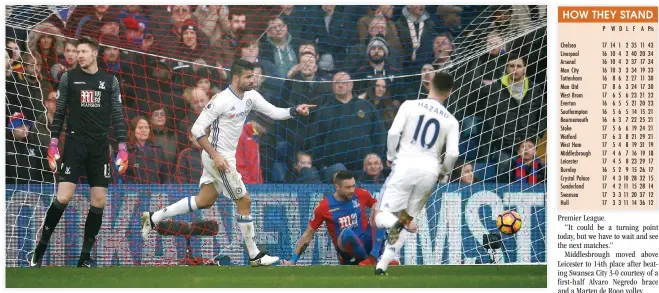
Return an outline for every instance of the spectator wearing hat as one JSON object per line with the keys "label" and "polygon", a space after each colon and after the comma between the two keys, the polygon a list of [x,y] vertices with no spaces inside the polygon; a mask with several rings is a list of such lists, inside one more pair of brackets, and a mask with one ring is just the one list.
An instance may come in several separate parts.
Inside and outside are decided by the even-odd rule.
{"label": "spectator wearing hat", "polygon": [[356,69],[355,65],[362,62],[364,54],[367,53],[367,48],[373,38],[378,37],[383,37],[386,41],[387,45],[389,48],[389,53],[387,56],[387,62],[397,68],[401,68],[402,64],[402,57],[400,53],[403,50],[397,33],[392,33],[392,29],[396,28],[394,23],[388,20],[386,17],[381,16],[371,18],[367,28],[367,35],[358,43],[351,46],[349,50],[349,59],[343,67],[347,70],[353,71]]}
{"label": "spectator wearing hat", "polygon": [[[128,40],[132,42],[136,45],[141,45],[141,41],[144,33],[147,31],[149,22],[148,18],[142,14],[142,10],[140,5],[126,5],[122,11],[116,15],[117,16],[126,30],[126,36]],[[128,33],[130,29],[131,33]]]}
{"label": "spectator wearing hat", "polygon": [[7,126],[9,132],[6,136],[6,176],[6,184],[40,184],[45,182],[54,182],[53,174],[47,171],[45,157],[46,149],[38,144],[38,139],[35,134],[30,132],[34,125],[32,121],[26,119],[22,113],[16,111],[9,119]]}
{"label": "spectator wearing hat", "polygon": [[[192,14],[190,5],[172,5],[168,7],[170,19],[167,25],[158,30],[154,31],[154,40],[153,44],[149,49],[150,52],[161,55],[172,56],[178,52],[178,48],[183,39],[183,28],[187,21],[192,20]],[[200,32],[197,34],[204,34]]]}
{"label": "spectator wearing hat", "polygon": [[[397,68],[387,63],[387,58],[390,52],[388,45],[383,36],[375,36],[369,43],[363,56],[365,57],[361,63],[353,73],[354,79],[358,80],[362,79],[387,78],[390,85],[389,88],[393,97],[396,97],[397,76],[401,75],[401,71]],[[362,93],[368,88],[369,80],[356,81],[355,91],[358,93]]]}
{"label": "spectator wearing hat", "polygon": [[62,33],[59,28],[52,24],[47,22],[44,22],[34,27],[30,32],[28,36],[28,41],[27,45],[31,53],[39,56],[42,62],[41,70],[42,77],[50,81],[51,76],[50,73],[51,68],[57,63],[64,52],[66,43],[64,38],[60,37]]}
{"label": "spectator wearing hat", "polygon": [[191,20],[186,20],[181,28],[181,41],[178,47],[178,52],[177,57],[186,60],[196,62],[200,59],[207,61],[214,59],[212,55],[208,41],[204,34],[199,31],[198,25],[195,21],[190,19]]}

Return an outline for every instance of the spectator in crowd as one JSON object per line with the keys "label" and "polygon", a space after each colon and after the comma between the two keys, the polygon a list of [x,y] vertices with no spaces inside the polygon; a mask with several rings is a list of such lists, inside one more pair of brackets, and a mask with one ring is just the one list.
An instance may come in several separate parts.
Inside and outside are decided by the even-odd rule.
{"label": "spectator in crowd", "polygon": [[295,184],[317,184],[321,183],[320,177],[318,172],[312,165],[312,158],[310,154],[302,152],[298,152],[296,155],[296,159],[291,170],[286,173],[285,180],[286,183]]}
{"label": "spectator in crowd", "polygon": [[179,126],[179,129],[185,129],[189,126],[191,127],[197,119],[199,115],[210,99],[208,92],[202,88],[196,87],[187,91],[184,94],[190,110],[187,113],[187,117],[185,121],[183,121],[184,125]]}
{"label": "spectator in crowd", "polygon": [[363,55],[368,56],[368,46],[373,39],[374,38],[379,37],[384,38],[389,50],[389,52],[386,59],[387,63],[397,68],[402,68],[402,58],[401,54],[402,48],[398,35],[390,32],[393,29],[395,29],[395,24],[389,21],[384,17],[372,17],[368,26],[368,36],[357,44],[350,47],[349,51],[350,57],[348,62],[343,66],[344,70],[354,71],[355,65],[364,61]]}
{"label": "spectator in crowd", "polygon": [[385,125],[385,129],[389,129],[394,119],[401,104],[399,100],[392,99],[389,94],[388,79],[378,79],[376,80],[370,80],[367,90],[362,94],[358,96],[361,99],[370,101],[375,107]]}
{"label": "spectator in crowd", "polygon": [[178,52],[177,57],[186,60],[195,62],[200,59],[206,61],[213,60],[214,58],[209,46],[208,39],[199,30],[198,25],[194,20],[190,19],[191,20],[186,20],[181,28],[182,35],[180,44],[178,47]]}
{"label": "spectator in crowd", "polygon": [[[162,152],[166,163],[171,166],[175,165],[177,159],[178,151],[183,148],[184,139],[180,138],[174,127],[174,121],[172,121],[172,117],[169,106],[157,103],[150,103],[150,109],[151,111],[149,115],[150,127],[152,131],[152,141]],[[174,171],[172,167],[169,171]]]}
{"label": "spectator in crowd", "polygon": [[436,13],[440,20],[440,30],[448,34],[451,39],[457,38],[459,34],[463,31],[461,13],[462,15],[463,10],[460,6],[452,5],[442,5],[437,7]]}
{"label": "spectator in crowd", "polygon": [[386,62],[388,55],[389,57],[390,50],[386,41],[382,36],[377,36],[372,38],[367,47],[364,56],[365,57],[355,71],[353,75],[358,80],[357,82],[355,91],[360,93],[367,89],[367,87],[369,80],[361,80],[364,79],[371,79],[380,77],[389,78],[391,85],[390,87],[392,96],[397,96],[395,91],[397,84],[397,77],[402,73],[399,69],[391,65]]}
{"label": "spectator in crowd", "polygon": [[320,55],[317,50],[315,43],[305,40],[301,40],[298,50],[298,58],[300,58],[305,54],[309,53],[315,56],[317,61],[317,66],[316,75],[326,79],[331,80],[331,76],[332,76],[331,72],[335,72],[335,68],[329,68],[335,65],[327,61],[329,60],[321,60]]}
{"label": "spectator in crowd", "polygon": [[41,95],[43,89],[48,91],[52,90],[52,86],[42,78],[42,61],[40,55],[34,55],[27,53],[22,56],[24,73],[12,72],[11,76],[7,76],[6,83],[6,113],[11,113],[18,112],[22,113],[26,120],[35,121],[37,114],[44,111],[44,105],[40,102],[44,99]]}
{"label": "spectator in crowd", "polygon": [[224,65],[230,64],[233,58],[245,31],[246,27],[246,11],[238,8],[232,8],[229,12],[228,16],[229,22],[229,30],[221,36],[218,40],[213,43],[213,49],[215,52],[215,57],[213,60]]}
{"label": "spectator in crowd", "polygon": [[230,31],[231,21],[229,6],[225,5],[199,5],[193,14],[193,18],[196,19],[200,29],[205,35],[209,37],[209,43],[213,46],[221,39],[226,32]]}
{"label": "spectator in crowd", "polygon": [[148,121],[144,116],[136,116],[131,120],[130,127],[129,163],[125,175],[126,179],[124,182],[130,184],[168,184],[170,176],[169,167],[164,156],[162,149],[153,144],[153,134]]}
{"label": "spectator in crowd", "polygon": [[535,140],[524,140],[519,145],[516,158],[512,161],[510,166],[509,181],[503,181],[506,182],[521,182],[534,185],[544,182],[546,178],[546,169],[544,165],[536,155],[536,147],[534,141]]}
{"label": "spectator in crowd", "polygon": [[266,32],[267,36],[268,37],[262,38],[260,57],[271,61],[275,66],[275,71],[272,75],[279,77],[286,77],[287,73],[294,65],[298,63],[298,58],[296,55],[299,40],[293,39],[291,35],[288,31],[288,26],[280,17],[276,16],[268,22],[269,25]]}
{"label": "spectator in crowd", "polygon": [[[135,106],[132,108],[137,110],[141,115],[146,115],[151,112],[149,103],[159,103],[165,105],[169,105],[173,111],[173,120],[177,122],[183,122],[186,118],[187,100],[180,98],[183,92],[180,88],[172,83],[172,73],[168,64],[163,58],[159,61],[152,60],[146,67],[147,71],[146,79],[142,81],[138,80],[136,86],[136,95],[133,97],[125,97],[126,104],[129,104],[128,100],[132,100]],[[177,128],[182,132],[187,128]],[[128,115],[126,117],[134,117]]]}
{"label": "spectator in crowd", "polygon": [[[283,98],[290,105],[296,105],[300,103],[310,103],[318,105],[322,105],[325,101],[324,96],[331,93],[332,90],[331,85],[325,78],[318,75],[318,65],[317,56],[309,52],[301,54],[299,63],[292,67],[289,71],[287,75],[288,80],[284,83],[284,89]],[[306,81],[304,82],[296,82],[292,80]],[[309,81],[318,81],[312,82]]]}
{"label": "spectator in crowd", "polygon": [[93,10],[87,10],[83,12],[87,14],[81,18],[77,25],[74,38],[78,39],[82,36],[89,35],[97,38],[100,32],[102,27],[107,20],[108,19],[113,19],[110,21],[115,22],[116,16],[109,12],[110,6],[108,5],[96,5]]}
{"label": "spectator in crowd", "polygon": [[[317,11],[313,11],[305,10],[302,6],[288,5],[280,5],[277,12],[285,23],[289,25],[289,31],[291,34],[293,39],[304,39],[306,38],[305,34],[309,29],[312,21],[320,16]],[[278,13],[281,11],[281,14]]]}
{"label": "spectator in crowd", "polygon": [[[274,104],[280,107],[292,107],[299,104],[312,104],[320,106],[325,104],[332,97],[328,96],[332,93],[332,85],[316,73],[318,69],[316,56],[309,52],[306,52],[300,58],[300,62],[289,71],[288,78],[293,79],[285,81],[283,91],[281,95],[283,100]],[[277,122],[277,135],[280,142],[278,145],[279,154],[283,156],[284,162],[286,166],[290,166],[293,162],[296,151],[303,149],[304,144],[304,140],[307,136],[308,127],[313,123],[316,114],[311,112],[309,116]],[[319,81],[317,82],[305,82],[307,81]],[[297,80],[306,81],[304,82],[298,82]]]}
{"label": "spectator in crowd", "polygon": [[490,159],[497,163],[497,174],[501,176],[509,171],[510,160],[514,151],[514,146],[528,138],[539,139],[546,129],[546,98],[542,87],[537,86],[526,77],[525,60],[517,54],[509,54],[506,69],[506,75],[486,87],[482,87],[478,92],[478,102],[477,115],[482,115],[482,119],[485,123],[481,136],[481,141],[479,153],[479,157],[490,155]]}
{"label": "spectator in crowd", "polygon": [[[374,5],[368,8],[368,14],[363,16],[359,19],[357,23],[358,36],[360,42],[366,42],[372,38],[372,37],[369,33],[371,22],[374,18],[383,18],[382,22],[375,22],[375,25],[379,26],[377,29],[381,31],[386,31],[386,33],[382,33],[382,35],[391,36],[389,37],[397,36],[398,31],[395,25],[392,21],[392,17],[394,8],[393,5]],[[386,40],[391,43],[390,39]]]}
{"label": "spectator in crowd", "polygon": [[6,65],[11,68],[11,71],[18,72],[22,72],[22,65],[20,61],[21,51],[20,47],[16,41],[13,39],[6,38],[6,50],[8,54],[8,58],[6,61]]}
{"label": "spectator in crowd", "polygon": [[356,98],[352,92],[353,84],[349,74],[345,72],[340,72],[334,75],[333,84],[333,90],[335,98],[330,100],[327,104],[319,109],[310,133],[315,133],[307,136],[309,148],[312,152],[313,157],[318,159],[317,166],[330,166],[337,163],[343,163],[348,170],[361,170],[361,163],[366,154],[375,153],[381,156],[384,155],[386,139],[386,131],[383,123],[373,105],[368,101]]}
{"label": "spectator in crowd", "polygon": [[197,140],[191,133],[191,129],[188,129],[186,133],[188,134],[188,139],[190,143],[190,146],[182,150],[178,157],[176,168],[177,170],[177,179],[179,184],[198,184],[202,174],[203,167],[201,159],[203,149],[199,144]]}
{"label": "spectator in crowd", "polygon": [[403,67],[407,68],[418,64],[417,59],[417,53],[420,48],[429,47],[436,34],[435,30],[436,28],[435,23],[430,18],[423,5],[407,5],[402,11],[403,17],[399,18],[396,24],[399,31],[399,35],[403,51]]}
{"label": "spectator in crowd", "polygon": [[50,77],[50,71],[51,67],[58,63],[61,55],[64,53],[65,47],[65,42],[63,38],[57,36],[62,36],[62,33],[58,28],[50,23],[45,22],[38,25],[32,30],[30,32],[28,38],[28,47],[31,53],[40,57],[42,63],[41,72],[42,77],[49,79]]}
{"label": "spectator in crowd", "polygon": [[38,140],[34,133],[30,133],[33,127],[33,122],[26,119],[20,112],[15,112],[9,119],[7,126],[9,132],[6,136],[6,157],[5,168],[6,172],[5,179],[5,184],[39,184],[49,182],[54,182],[53,174],[47,171],[45,159],[45,147],[40,146],[37,142]]}
{"label": "spectator in crowd", "polygon": [[359,181],[362,184],[380,184],[384,183],[385,177],[383,173],[384,167],[381,157],[375,153],[371,153],[366,155],[363,162],[363,172],[361,177]]}
{"label": "spectator in crowd", "polygon": [[[263,58],[259,58],[260,48],[260,43],[257,37],[252,35],[244,35],[237,47],[233,59],[226,64],[217,63],[216,65],[219,67],[218,71],[222,80],[229,81],[231,80],[231,73],[223,69],[226,68],[230,68],[234,59],[240,59],[259,65],[264,73],[272,75],[277,71],[275,65],[269,60]],[[283,83],[279,80],[272,79],[268,79],[265,83],[264,89],[272,90],[274,88],[280,88]]]}
{"label": "spectator in crowd", "polygon": [[190,5],[171,5],[167,8],[170,13],[170,22],[162,29],[154,31],[155,37],[154,35],[155,41],[149,50],[156,54],[169,56],[178,51],[178,46],[180,46],[183,35],[183,27],[187,20],[191,20],[192,14]]}
{"label": "spectator in crowd", "polygon": [[249,121],[243,126],[243,130],[239,139],[236,150],[236,170],[242,175],[242,179],[245,184],[263,184],[263,178],[261,169],[259,145],[258,140],[258,135],[266,130],[255,121]]}
{"label": "spectator in crowd", "polygon": [[63,73],[75,68],[77,65],[77,40],[72,39],[68,39],[66,42],[64,54],[60,59],[58,63],[52,66],[50,70],[50,74],[51,80],[53,85],[57,85]]}
{"label": "spectator in crowd", "polygon": [[320,54],[319,60],[328,64],[324,69],[328,71],[332,71],[345,64],[347,52],[345,44],[353,42],[357,37],[356,30],[349,16],[344,13],[336,10],[336,5],[321,5],[323,15],[315,18],[311,18],[309,28],[302,38],[311,41],[315,43]]}
{"label": "spectator in crowd", "polygon": [[434,38],[432,46],[432,54],[429,61],[431,62],[436,69],[447,69],[451,66],[450,59],[455,48],[449,36],[445,34],[439,34]]}
{"label": "spectator in crowd", "polygon": [[474,173],[474,167],[472,163],[466,162],[463,160],[459,160],[454,165],[455,167],[451,175],[449,182],[450,183],[473,184],[479,182],[481,178],[477,178]]}
{"label": "spectator in crowd", "polygon": [[[435,69],[432,64],[424,64],[421,69],[421,85],[419,88],[418,98],[427,98],[431,87],[431,83],[436,73]],[[411,94],[418,86],[415,85],[413,85],[414,89],[410,89]],[[411,99],[417,98],[416,96]],[[412,95],[415,96],[417,95]]]}
{"label": "spectator in crowd", "polygon": [[143,35],[149,28],[149,20],[147,16],[142,13],[142,9],[140,5],[126,5],[122,11],[117,14],[117,16],[126,30],[126,37],[133,45],[137,46],[141,46]]}

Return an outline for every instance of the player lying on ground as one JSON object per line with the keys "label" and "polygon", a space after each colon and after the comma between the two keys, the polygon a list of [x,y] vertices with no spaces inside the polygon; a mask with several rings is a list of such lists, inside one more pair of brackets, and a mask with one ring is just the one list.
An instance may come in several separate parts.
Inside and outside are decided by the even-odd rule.
{"label": "player lying on ground", "polygon": [[[85,224],[82,249],[77,267],[89,267],[97,265],[89,256],[102,223],[103,210],[106,204],[106,196],[111,176],[110,157],[110,148],[107,135],[111,122],[119,145],[119,152],[116,162],[122,175],[127,167],[127,153],[125,140],[126,128],[123,117],[120,86],[115,76],[99,69],[97,64],[98,42],[90,37],[84,37],[78,40],[77,48],[78,67],[62,75],[58,88],[56,109],[51,127],[51,138],[48,153],[48,160],[51,170],[59,172],[57,194],[47,211],[41,229],[41,236],[35,250],[27,255],[30,267],[40,267],[50,239],[68,204],[73,197],[77,182],[81,176],[86,176],[90,187],[90,208]],[[67,122],[66,136],[61,167],[57,170],[57,162],[60,157],[58,146],[58,140],[65,118]]]}
{"label": "player lying on ground", "polygon": [[[376,267],[376,274],[386,274],[387,265],[400,251],[407,231],[402,228],[421,212],[434,189],[439,178],[444,178],[449,175],[459,154],[459,125],[457,119],[442,105],[448,97],[453,85],[453,78],[449,73],[439,72],[433,78],[428,98],[419,100],[410,100],[403,103],[396,116],[388,133],[387,150],[387,162],[392,165],[392,171],[382,187],[381,196],[375,221],[378,228],[387,228],[388,238],[384,252]],[[393,213],[399,213],[397,218]],[[442,153],[445,146],[447,151]]]}
{"label": "player lying on ground", "polygon": [[[265,100],[258,91],[253,90],[255,79],[253,64],[243,60],[235,60],[231,68],[232,76],[231,85],[223,91],[215,95],[206,106],[194,124],[191,131],[203,149],[202,155],[203,173],[200,179],[200,191],[198,195],[185,198],[167,207],[156,212],[143,212],[142,217],[142,237],[147,240],[150,231],[155,228],[158,223],[167,218],[211,207],[220,193],[234,201],[237,206],[237,222],[244,239],[252,267],[270,265],[278,261],[278,257],[269,256],[264,252],[259,251],[254,240],[255,232],[251,214],[251,199],[239,174],[236,169],[236,148],[247,116],[252,109],[260,112],[275,120],[289,119],[297,114],[304,115],[309,115],[309,109],[316,106],[303,104],[293,108],[277,108]],[[210,126],[210,135],[204,131]]]}
{"label": "player lying on ground", "polygon": [[[336,173],[333,180],[336,191],[330,196],[323,198],[316,207],[308,227],[299,240],[293,258],[289,261],[282,261],[287,265],[294,265],[312,240],[317,229],[325,222],[338,256],[339,262],[344,265],[358,263],[363,266],[373,265],[379,257],[381,252],[381,246],[384,241],[384,229],[376,229],[370,225],[367,219],[365,208],[370,207],[372,216],[377,212],[373,209],[377,201],[365,189],[355,188],[355,181],[354,176],[350,171],[344,170]],[[409,228],[412,232],[416,231],[416,226],[412,223]],[[397,264],[397,261],[391,261],[390,264]]]}

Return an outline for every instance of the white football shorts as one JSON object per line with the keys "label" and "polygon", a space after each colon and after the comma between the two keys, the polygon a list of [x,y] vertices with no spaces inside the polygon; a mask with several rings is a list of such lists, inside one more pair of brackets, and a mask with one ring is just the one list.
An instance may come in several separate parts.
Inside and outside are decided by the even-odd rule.
{"label": "white football shorts", "polygon": [[232,162],[227,160],[230,170],[229,172],[224,172],[215,168],[213,160],[206,152],[202,152],[202,158],[203,172],[201,177],[199,186],[212,183],[219,194],[223,194],[227,198],[231,200],[237,200],[243,197],[247,191],[241,175],[235,168],[235,160]]}
{"label": "white football shorts", "polygon": [[383,185],[378,200],[378,210],[394,213],[404,210],[412,217],[417,217],[424,207],[430,195],[435,191],[438,180],[438,175],[423,170],[408,168],[403,169],[393,169]]}

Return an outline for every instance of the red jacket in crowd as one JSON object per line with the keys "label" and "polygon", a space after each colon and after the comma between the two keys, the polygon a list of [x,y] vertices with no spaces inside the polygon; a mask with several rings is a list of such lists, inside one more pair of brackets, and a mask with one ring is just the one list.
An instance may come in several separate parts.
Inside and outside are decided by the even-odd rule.
{"label": "red jacket in crowd", "polygon": [[263,178],[260,163],[260,158],[258,141],[253,137],[258,134],[251,123],[246,123],[243,128],[243,130],[238,142],[236,153],[236,167],[238,171],[242,176],[242,179],[245,184],[263,184]]}

